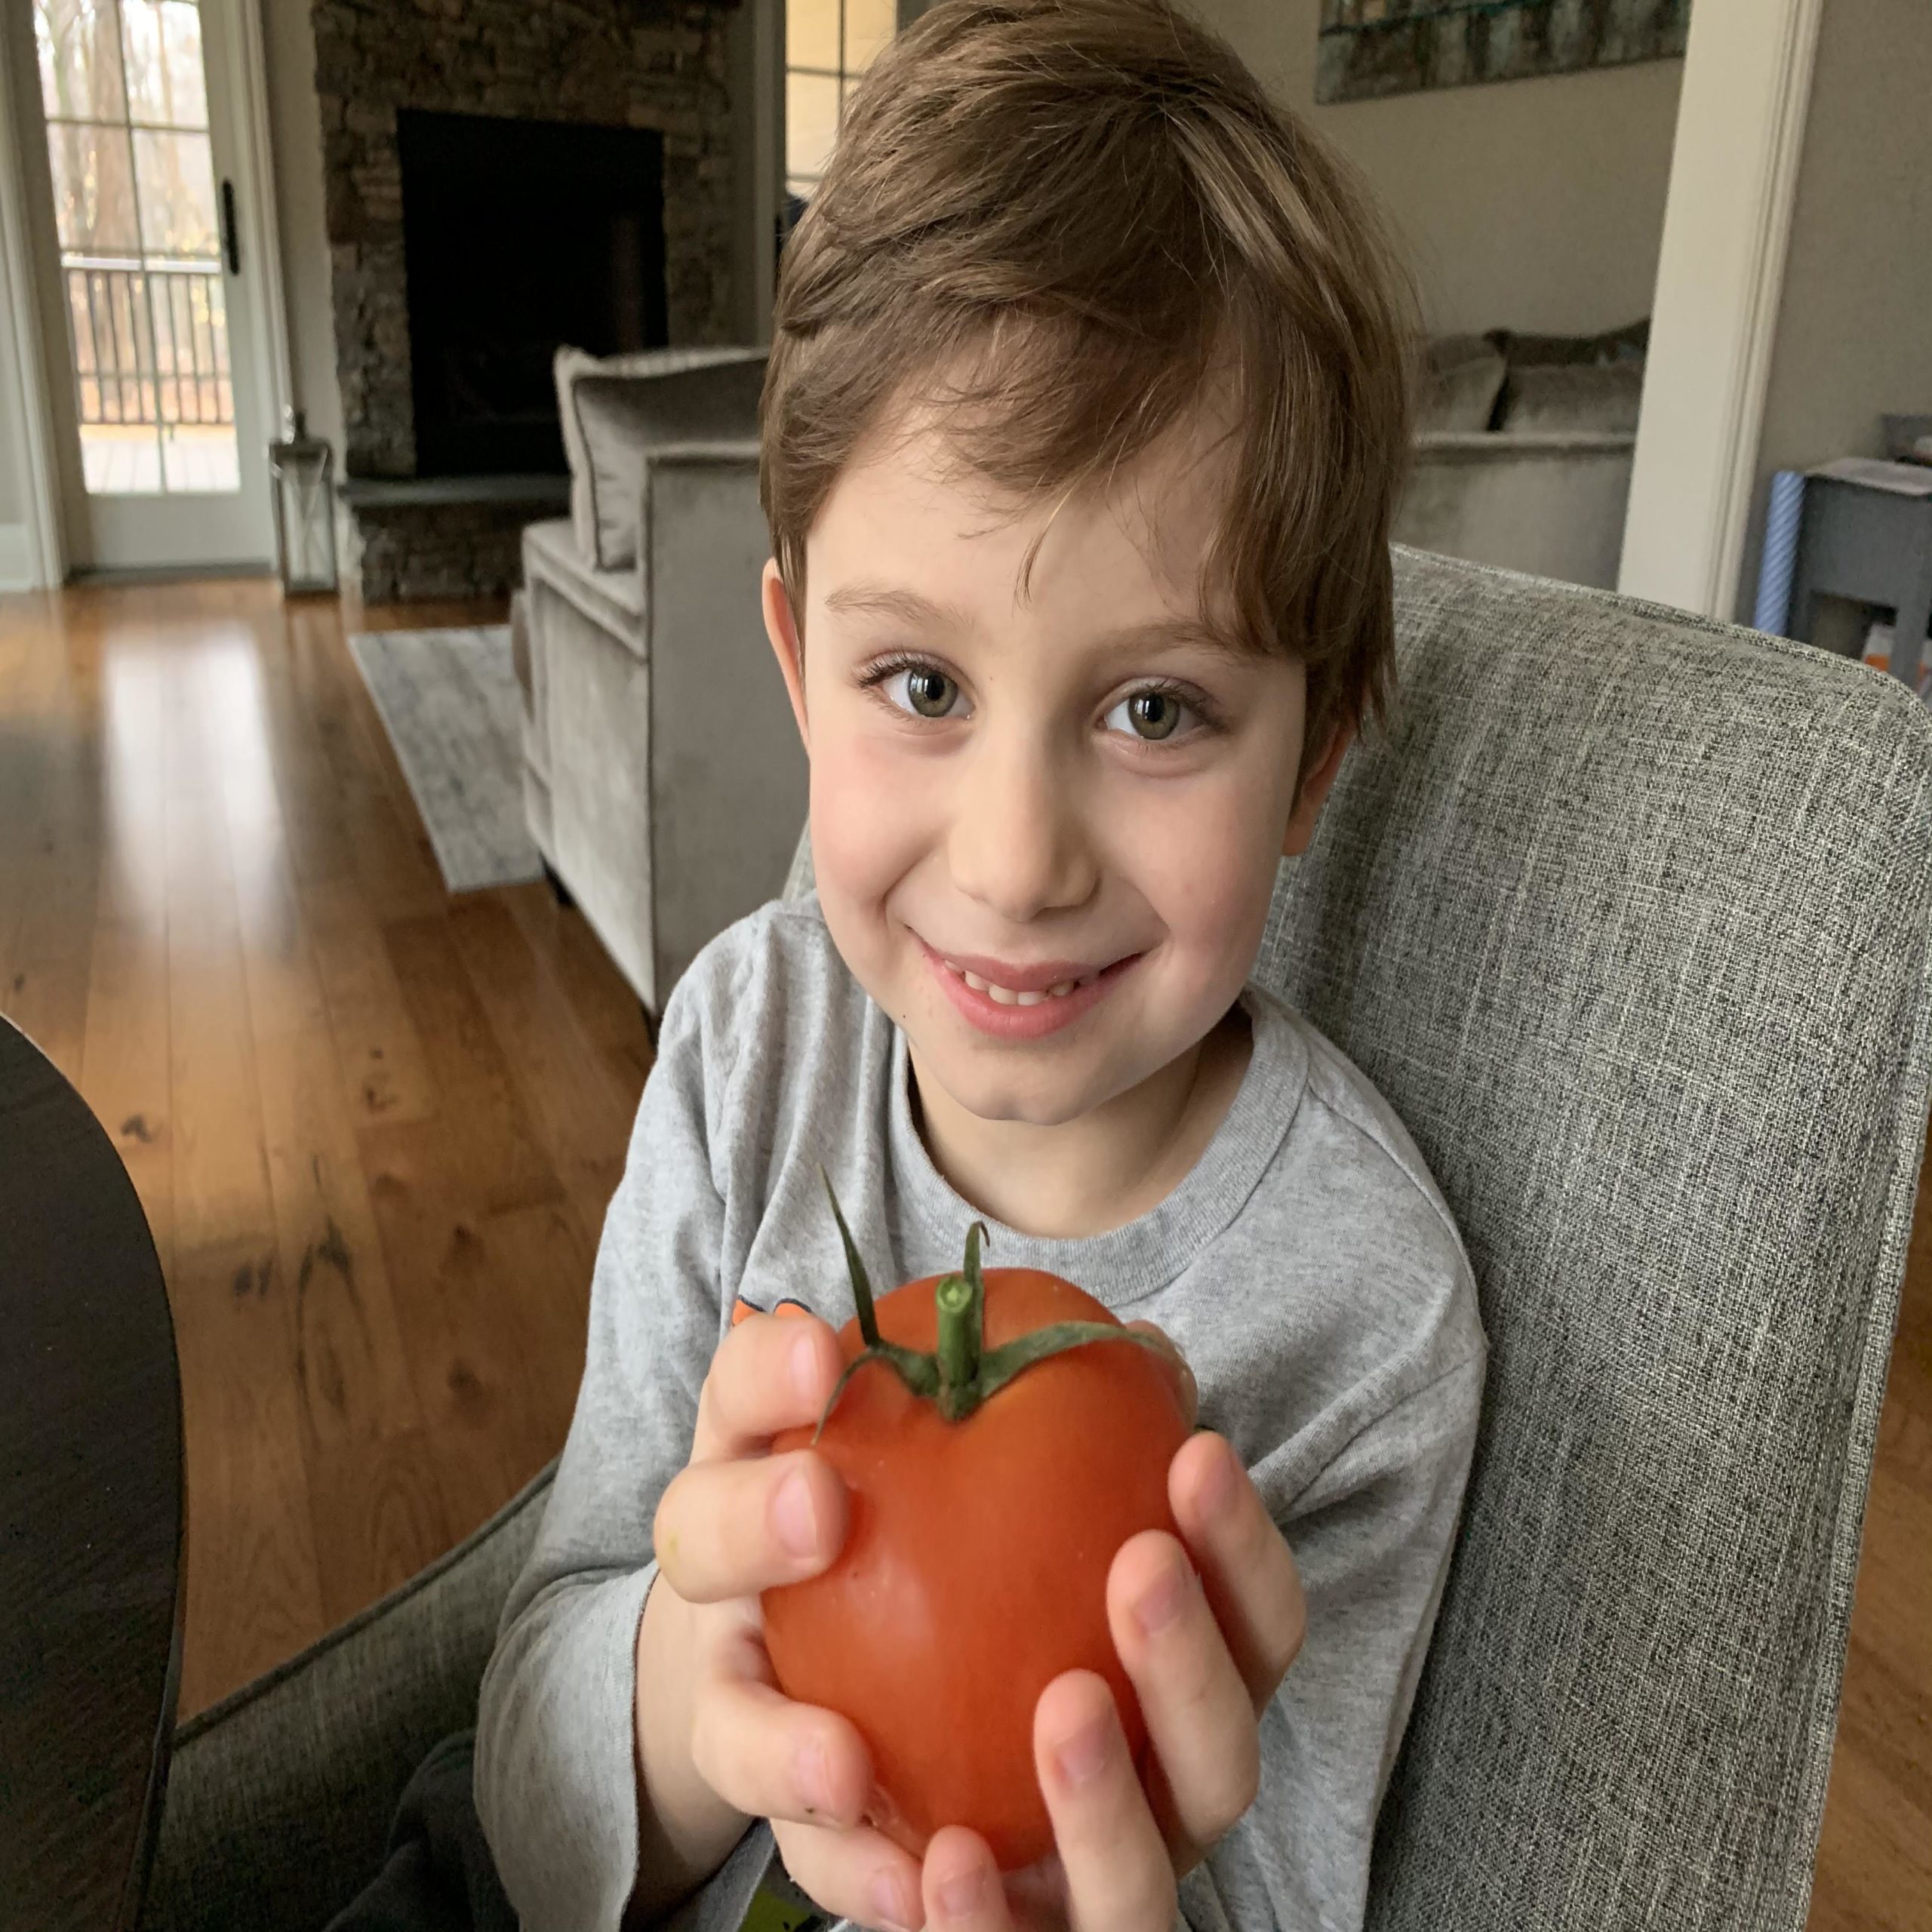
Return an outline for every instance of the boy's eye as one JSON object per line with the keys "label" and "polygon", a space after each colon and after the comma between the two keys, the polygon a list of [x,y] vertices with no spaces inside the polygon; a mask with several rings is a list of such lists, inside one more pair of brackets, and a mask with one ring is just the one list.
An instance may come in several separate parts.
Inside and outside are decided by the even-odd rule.
{"label": "boy's eye", "polygon": [[1179,728],[1189,709],[1173,692],[1152,688],[1135,692],[1115,706],[1106,721],[1109,729],[1130,731],[1143,741],[1158,742],[1171,737]]}
{"label": "boy's eye", "polygon": [[956,681],[931,666],[914,666],[903,669],[884,681],[884,689],[894,703],[901,709],[925,718],[941,718],[951,714],[961,695]]}

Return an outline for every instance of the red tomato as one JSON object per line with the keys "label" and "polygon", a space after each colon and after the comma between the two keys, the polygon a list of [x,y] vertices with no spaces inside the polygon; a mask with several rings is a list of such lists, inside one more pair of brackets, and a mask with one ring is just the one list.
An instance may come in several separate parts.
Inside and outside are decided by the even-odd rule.
{"label": "red tomato", "polygon": [[[946,1420],[934,1398],[914,1393],[888,1361],[868,1361],[842,1386],[814,1446],[810,1427],[776,1438],[774,1451],[813,1445],[835,1466],[851,1492],[848,1537],[838,1559],[821,1576],[764,1593],[765,1638],[780,1687],[789,1698],[836,1710],[855,1724],[871,1752],[879,1793],[869,1820],[916,1857],[941,1826],[964,1824],[982,1835],[1002,1869],[1024,1867],[1053,1849],[1052,1829],[1035,1774],[1032,1741],[1034,1706],[1048,1683],[1066,1669],[1084,1666],[1107,1678],[1137,1764],[1146,1746],[1145,1724],[1107,1626],[1105,1580],[1121,1544],[1150,1527],[1177,1534],[1166,1496],[1168,1466],[1189,1429],[1168,1367],[1142,1345],[1091,1339],[1024,1367],[960,1421]],[[1121,1325],[1103,1305],[1069,1282],[1035,1270],[993,1268],[983,1272],[985,1350],[1059,1321]],[[929,1356],[937,1346],[936,1276],[901,1286],[875,1304],[878,1334]],[[866,1346],[857,1318],[840,1335],[849,1362]]]}

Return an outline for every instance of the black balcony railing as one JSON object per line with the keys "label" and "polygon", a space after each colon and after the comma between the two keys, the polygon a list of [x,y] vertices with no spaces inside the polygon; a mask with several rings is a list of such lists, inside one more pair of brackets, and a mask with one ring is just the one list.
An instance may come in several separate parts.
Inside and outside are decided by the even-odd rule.
{"label": "black balcony railing", "polygon": [[233,396],[221,275],[218,264],[154,265],[145,269],[119,262],[69,255],[63,258],[80,420],[84,424],[232,425]]}

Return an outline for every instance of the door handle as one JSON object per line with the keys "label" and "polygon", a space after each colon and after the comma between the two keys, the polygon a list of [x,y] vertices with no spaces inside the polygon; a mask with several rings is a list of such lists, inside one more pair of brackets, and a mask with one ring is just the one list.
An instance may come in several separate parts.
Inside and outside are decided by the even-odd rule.
{"label": "door handle", "polygon": [[224,179],[221,184],[220,194],[222,209],[223,242],[227,271],[231,275],[239,275],[238,237],[234,191],[232,181]]}

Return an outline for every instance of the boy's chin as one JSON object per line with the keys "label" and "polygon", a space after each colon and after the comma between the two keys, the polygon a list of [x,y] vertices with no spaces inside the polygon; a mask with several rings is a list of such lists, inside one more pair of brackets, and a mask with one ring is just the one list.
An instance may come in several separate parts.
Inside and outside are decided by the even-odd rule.
{"label": "boy's chin", "polygon": [[1060,1127],[1082,1117],[1137,1083],[1136,1076],[1107,1069],[973,1065],[976,1056],[925,1051],[916,1040],[913,1042],[923,1075],[939,1082],[955,1105],[983,1121],[1041,1128]]}

